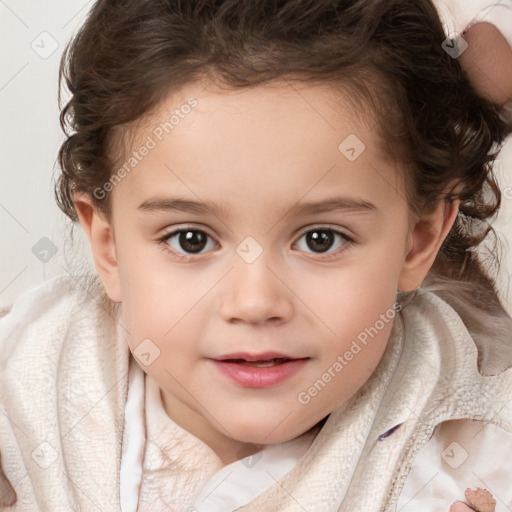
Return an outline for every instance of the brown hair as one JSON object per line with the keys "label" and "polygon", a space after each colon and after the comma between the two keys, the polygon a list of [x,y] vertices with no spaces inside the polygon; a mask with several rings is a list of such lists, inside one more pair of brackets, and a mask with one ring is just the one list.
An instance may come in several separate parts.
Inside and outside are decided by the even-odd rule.
{"label": "brown hair", "polygon": [[[93,191],[108,181],[114,171],[114,134],[125,125],[143,117],[172,91],[204,76],[233,88],[253,86],[274,80],[291,79],[328,84],[345,91],[375,112],[381,136],[396,158],[406,164],[407,198],[412,212],[421,217],[440,200],[461,199],[457,220],[440,251],[426,281],[452,305],[464,299],[495,315],[504,314],[493,285],[473,250],[493,231],[489,223],[499,209],[501,196],[491,166],[500,146],[510,129],[498,115],[497,107],[475,93],[457,59],[452,58],[441,46],[445,36],[437,11],[430,0],[99,0],[93,7],[84,25],[66,48],[61,63],[60,86],[63,78],[72,96],[61,112],[61,125],[68,136],[58,153],[61,172],[55,187],[57,205],[74,221],[78,220],[72,196],[75,190],[89,193],[97,208],[110,216],[110,195],[98,200]],[[462,188],[445,195],[446,187],[455,180]]]}

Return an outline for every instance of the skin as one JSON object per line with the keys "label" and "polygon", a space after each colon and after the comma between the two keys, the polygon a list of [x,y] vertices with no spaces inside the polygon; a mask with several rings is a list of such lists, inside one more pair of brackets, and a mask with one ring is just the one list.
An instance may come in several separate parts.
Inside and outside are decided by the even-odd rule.
{"label": "skin", "polygon": [[479,488],[475,490],[468,488],[465,492],[465,496],[471,506],[469,506],[462,502],[454,502],[448,512],[473,512],[476,510],[479,512],[495,512],[496,506],[496,501],[488,490]]}
{"label": "skin", "polygon": [[463,35],[468,44],[467,50],[460,55],[460,61],[477,92],[497,105],[502,106],[512,101],[512,49],[501,32],[491,23],[483,22],[474,25]]}
{"label": "skin", "polygon": [[[132,130],[125,142],[126,156],[141,145],[154,128],[193,95],[199,103],[113,190],[111,218],[96,210],[88,194],[76,192],[75,202],[80,221],[89,240],[97,270],[111,300],[122,303],[123,322],[129,334],[126,338],[132,352],[147,337],[160,349],[160,356],[142,369],[160,385],[165,410],[172,420],[209,445],[225,465],[260,450],[262,445],[287,441],[305,432],[348,399],[365,383],[380,361],[393,325],[390,321],[319,394],[303,405],[296,399],[299,393],[306,390],[348,349],[355,338],[394,306],[397,290],[412,290],[421,285],[456,217],[459,203],[440,203],[428,217],[412,220],[399,179],[402,170],[384,152],[374,127],[374,120],[354,112],[350,104],[327,87],[282,82],[235,91],[195,82],[174,93]],[[298,373],[271,389],[248,389],[222,376],[208,358],[240,351],[255,353],[274,351],[310,359]],[[214,201],[226,210],[218,215],[177,211],[141,211],[137,206],[156,196],[179,196],[195,201]],[[376,211],[332,211],[282,216],[298,202],[316,202],[336,195],[362,199],[374,204]],[[187,254],[176,236],[165,243],[156,239],[188,224],[212,237],[200,254]],[[351,246],[341,235],[325,253],[314,252],[303,235],[318,225],[342,231],[354,238]],[[337,148],[349,134],[356,134],[367,149],[352,163]],[[264,251],[254,262],[248,264],[235,250],[248,235],[254,238]]]}

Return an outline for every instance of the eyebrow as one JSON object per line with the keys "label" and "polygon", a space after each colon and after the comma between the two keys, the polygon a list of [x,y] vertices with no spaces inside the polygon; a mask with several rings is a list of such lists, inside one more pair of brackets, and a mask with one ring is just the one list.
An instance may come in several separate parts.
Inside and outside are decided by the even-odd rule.
{"label": "eyebrow", "polygon": [[[363,199],[349,197],[337,196],[316,202],[297,203],[291,207],[280,211],[279,214],[281,218],[286,218],[301,215],[325,213],[338,210],[355,213],[374,213],[378,212],[378,208],[372,203]],[[189,213],[206,214],[212,213],[219,217],[229,217],[228,210],[224,204],[219,204],[209,201],[200,202],[178,197],[153,197],[142,202],[138,207],[139,210],[150,212],[155,211],[180,211]]]}
{"label": "eyebrow", "polygon": [[337,196],[316,202],[298,203],[287,210],[282,212],[282,217],[285,218],[296,216],[303,214],[308,214],[312,215],[322,213],[326,213],[337,210],[342,211],[356,213],[374,213],[378,212],[378,208],[372,203],[366,200],[352,197]]}

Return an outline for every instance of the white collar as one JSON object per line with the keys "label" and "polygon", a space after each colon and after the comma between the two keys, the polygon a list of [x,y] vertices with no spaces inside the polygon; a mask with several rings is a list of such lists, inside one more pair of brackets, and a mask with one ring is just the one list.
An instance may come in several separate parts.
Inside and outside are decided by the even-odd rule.
{"label": "white collar", "polygon": [[[319,429],[319,427],[290,441],[267,446],[260,452],[227,465],[213,475],[206,484],[190,508],[198,512],[224,512],[235,509],[250,502],[259,494],[278,480],[295,466],[307,450]],[[145,408],[150,406],[159,408],[163,411],[158,385],[146,375],[135,359],[131,357],[129,373],[129,384],[125,412],[125,421],[120,474],[120,495],[122,512],[137,512],[142,476],[142,472],[147,436]],[[168,417],[169,425],[172,420]]]}

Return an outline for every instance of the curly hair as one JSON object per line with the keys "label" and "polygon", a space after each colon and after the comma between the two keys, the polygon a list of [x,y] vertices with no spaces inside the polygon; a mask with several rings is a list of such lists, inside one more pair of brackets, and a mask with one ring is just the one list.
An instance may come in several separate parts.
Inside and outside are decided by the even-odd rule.
{"label": "curly hair", "polygon": [[[430,0],[101,0],[95,3],[83,26],[66,48],[61,63],[59,86],[64,79],[71,96],[61,113],[61,125],[67,136],[58,153],[61,173],[55,186],[57,204],[72,221],[78,220],[73,199],[74,190],[89,193],[97,209],[110,216],[110,195],[100,199],[92,192],[110,179],[114,170],[114,148],[121,144],[117,135],[122,127],[141,118],[173,91],[204,76],[235,89],[283,79],[326,84],[349,93],[350,99],[374,112],[380,137],[391,156],[403,164],[405,189],[410,210],[420,218],[441,200],[461,199],[458,216],[429,273],[430,282],[437,277],[477,286],[477,292],[465,288],[469,300],[496,311],[501,310],[495,288],[473,250],[493,231],[490,223],[500,207],[501,195],[491,166],[510,129],[493,104],[476,94],[458,60],[451,57],[441,46],[446,37],[437,11]],[[445,283],[440,290],[450,302],[449,285]]]}

